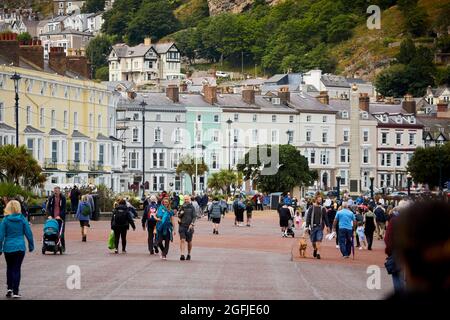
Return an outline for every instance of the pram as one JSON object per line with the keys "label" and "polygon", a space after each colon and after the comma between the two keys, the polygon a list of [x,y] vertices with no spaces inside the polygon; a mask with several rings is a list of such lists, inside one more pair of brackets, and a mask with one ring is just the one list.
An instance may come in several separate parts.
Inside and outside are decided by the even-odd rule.
{"label": "pram", "polygon": [[44,254],[48,251],[53,252],[55,255],[58,251],[62,256],[63,250],[61,242],[62,233],[64,225],[63,221],[60,228],[58,221],[54,219],[50,219],[45,222],[43,230],[43,239],[42,254]]}
{"label": "pram", "polygon": [[292,215],[291,217],[288,221],[288,226],[285,231],[284,236],[287,237],[292,236],[292,238],[296,237],[293,229],[294,225],[294,218]]}

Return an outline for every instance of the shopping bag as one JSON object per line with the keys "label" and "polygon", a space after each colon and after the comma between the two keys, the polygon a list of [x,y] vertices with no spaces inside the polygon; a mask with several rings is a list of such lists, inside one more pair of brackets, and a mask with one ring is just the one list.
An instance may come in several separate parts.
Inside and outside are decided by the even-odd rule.
{"label": "shopping bag", "polygon": [[115,236],[114,231],[111,231],[111,232],[108,238],[108,248],[111,250],[115,249]]}

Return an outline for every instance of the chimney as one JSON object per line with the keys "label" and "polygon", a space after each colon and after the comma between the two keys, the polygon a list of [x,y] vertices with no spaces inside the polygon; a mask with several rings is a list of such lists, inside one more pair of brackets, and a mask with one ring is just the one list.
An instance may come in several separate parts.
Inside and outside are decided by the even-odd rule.
{"label": "chimney", "polygon": [[328,105],[329,105],[329,96],[327,91],[320,91],[319,95],[317,97],[318,101],[323,104]]}
{"label": "chimney", "polygon": [[169,85],[166,89],[166,96],[175,103],[179,102],[179,89],[177,85]]}
{"label": "chimney", "polygon": [[180,91],[183,92],[187,92],[187,87],[188,87],[186,83],[184,82],[183,81],[180,85]]}
{"label": "chimney", "polygon": [[278,98],[280,98],[280,104],[288,105],[287,104],[289,101],[290,103],[290,95],[289,88],[287,87],[281,87],[278,92]]}
{"label": "chimney", "polygon": [[41,40],[29,40],[31,41],[26,41],[19,45],[19,49],[20,57],[26,61],[27,63],[35,66],[41,69],[44,69],[44,59],[43,57],[44,53],[44,49],[41,44]]}
{"label": "chimney", "polygon": [[204,96],[204,100],[208,103],[212,105],[216,103],[217,103],[217,87],[215,86],[204,85],[203,88]]}
{"label": "chimney", "polygon": [[150,37],[146,37],[144,40],[144,45],[146,46],[150,46],[151,44],[151,38]]}
{"label": "chimney", "polygon": [[19,43],[17,40],[17,34],[13,33],[1,33],[0,36],[0,55],[9,63],[7,64],[11,63],[15,66],[19,66]]}
{"label": "chimney", "polygon": [[49,58],[49,62],[48,60],[49,67],[57,73],[64,76],[67,69],[67,61],[66,56],[64,52],[64,48],[62,47],[50,47]]}
{"label": "chimney", "polygon": [[369,112],[369,109],[370,99],[367,93],[361,93],[359,99],[359,106],[360,110],[364,111]]}
{"label": "chimney", "polygon": [[416,101],[414,100],[412,95],[408,94],[404,96],[404,100],[402,104],[402,107],[406,112],[416,114]]}
{"label": "chimney", "polygon": [[448,112],[448,103],[447,103],[443,101],[441,99],[437,105],[437,117],[440,118],[447,118],[450,116]]}
{"label": "chimney", "polygon": [[255,92],[253,88],[245,88],[243,89],[242,90],[242,98],[245,103],[250,104],[250,105],[255,104]]}

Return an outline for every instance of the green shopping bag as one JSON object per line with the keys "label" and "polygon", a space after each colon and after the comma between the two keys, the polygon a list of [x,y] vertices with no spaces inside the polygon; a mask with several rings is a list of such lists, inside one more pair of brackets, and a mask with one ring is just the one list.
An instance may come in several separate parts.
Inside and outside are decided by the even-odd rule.
{"label": "green shopping bag", "polygon": [[114,231],[111,231],[111,232],[108,239],[108,248],[111,250],[115,249],[115,236]]}

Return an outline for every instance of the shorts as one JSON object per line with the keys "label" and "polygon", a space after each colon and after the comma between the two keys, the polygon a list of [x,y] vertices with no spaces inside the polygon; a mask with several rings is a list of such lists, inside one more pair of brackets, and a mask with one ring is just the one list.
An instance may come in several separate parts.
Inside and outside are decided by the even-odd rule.
{"label": "shorts", "polygon": [[247,219],[251,219],[252,217],[252,212],[249,213],[249,212],[246,213]]}
{"label": "shorts", "polygon": [[359,238],[360,241],[365,241],[366,239],[366,237],[364,233],[358,232],[357,233],[357,234]]}
{"label": "shorts", "polygon": [[280,227],[288,227],[289,221],[289,219],[281,219],[280,217]]}
{"label": "shorts", "polygon": [[80,227],[85,227],[83,226],[90,227],[89,221],[85,220],[81,220],[79,221],[80,223]]}
{"label": "shorts", "polygon": [[312,243],[319,242],[321,242],[323,239],[323,231],[322,226],[315,226],[317,227],[313,227],[311,231],[310,238]]}
{"label": "shorts", "polygon": [[194,230],[192,229],[189,230],[189,227],[187,226],[180,225],[179,227],[179,231],[180,239],[183,239],[187,241],[187,242],[191,242],[193,238],[193,236]]}
{"label": "shorts", "polygon": [[215,224],[220,224],[221,220],[221,218],[212,218],[212,222]]}

